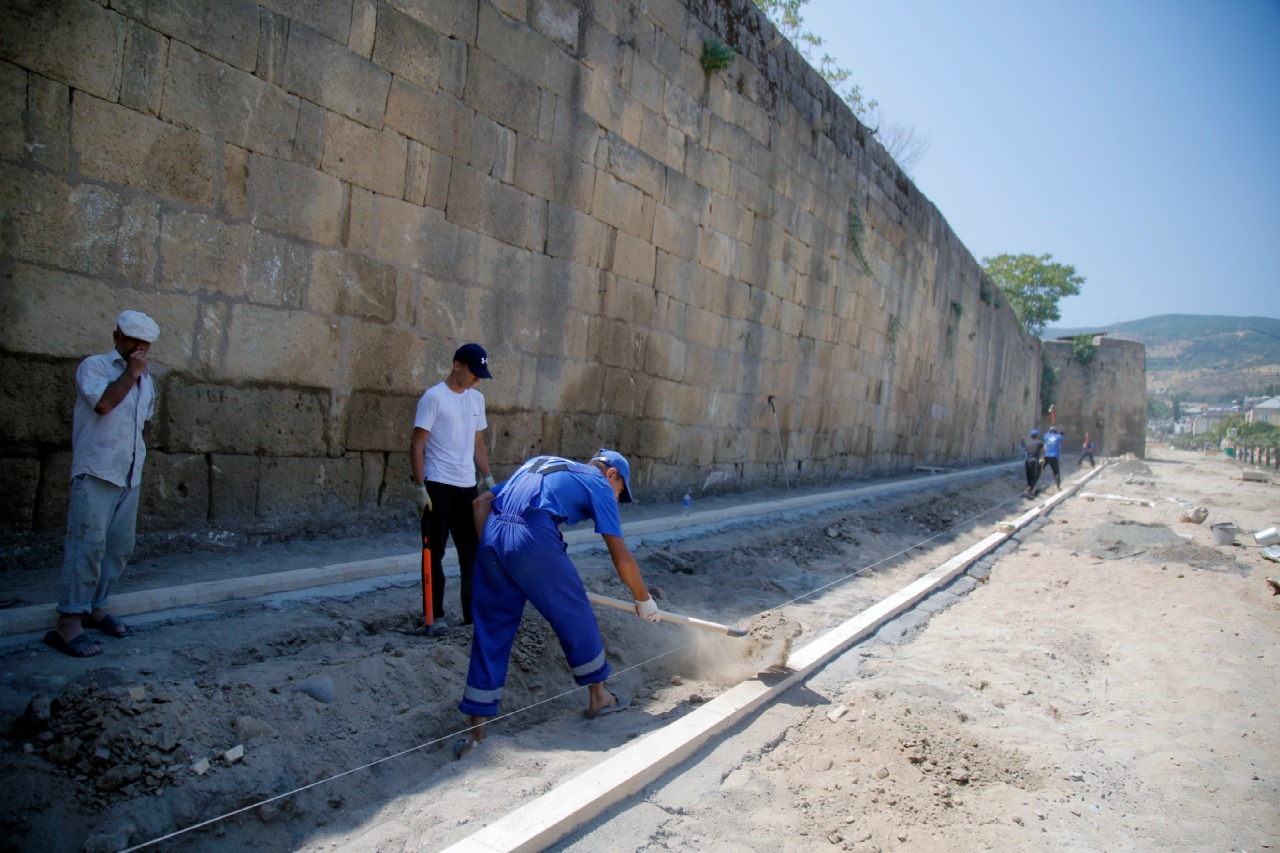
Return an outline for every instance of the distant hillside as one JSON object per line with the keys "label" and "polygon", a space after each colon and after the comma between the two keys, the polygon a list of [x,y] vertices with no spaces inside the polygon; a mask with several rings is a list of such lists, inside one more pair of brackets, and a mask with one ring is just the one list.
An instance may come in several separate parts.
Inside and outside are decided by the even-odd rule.
{"label": "distant hillside", "polygon": [[1183,393],[1212,402],[1249,395],[1275,394],[1280,388],[1280,319],[1261,317],[1237,317],[1202,315],[1160,315],[1145,319],[1091,328],[1047,328],[1042,337],[1048,339],[1103,332],[1111,337],[1142,342],[1147,348],[1148,392]]}

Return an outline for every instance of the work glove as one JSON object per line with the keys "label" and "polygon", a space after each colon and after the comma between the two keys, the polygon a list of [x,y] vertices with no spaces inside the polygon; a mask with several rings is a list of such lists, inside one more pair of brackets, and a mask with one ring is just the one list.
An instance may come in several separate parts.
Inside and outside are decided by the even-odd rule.
{"label": "work glove", "polygon": [[635,609],[637,616],[650,622],[656,623],[661,620],[661,614],[654,600],[650,597],[642,601],[635,601]]}
{"label": "work glove", "polygon": [[433,508],[432,502],[426,488],[425,484],[415,484],[415,498],[420,518],[424,511],[431,511]]}
{"label": "work glove", "polygon": [[477,484],[478,487],[482,487],[486,489],[493,489],[496,485],[494,477],[491,475],[484,475],[482,479]]}

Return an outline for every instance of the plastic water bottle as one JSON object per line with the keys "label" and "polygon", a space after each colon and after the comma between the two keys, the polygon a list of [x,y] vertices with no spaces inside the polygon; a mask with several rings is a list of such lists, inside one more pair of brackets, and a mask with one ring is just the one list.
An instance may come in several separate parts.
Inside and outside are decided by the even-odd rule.
{"label": "plastic water bottle", "polygon": [[690,515],[691,495],[687,490],[682,499],[682,516],[686,516]]}

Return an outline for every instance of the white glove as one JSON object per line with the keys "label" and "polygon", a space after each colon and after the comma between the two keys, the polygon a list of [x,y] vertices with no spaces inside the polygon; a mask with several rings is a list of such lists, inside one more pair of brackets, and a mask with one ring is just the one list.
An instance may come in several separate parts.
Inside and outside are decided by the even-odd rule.
{"label": "white glove", "polygon": [[431,511],[433,508],[432,502],[426,488],[425,484],[415,484],[415,498],[420,518],[424,511]]}
{"label": "white glove", "polygon": [[638,617],[650,622],[656,623],[661,620],[661,614],[654,600],[650,597],[642,601],[635,601],[635,610]]}
{"label": "white glove", "polygon": [[482,484],[486,489],[493,489],[496,485],[494,477],[491,475],[484,475],[480,485]]}

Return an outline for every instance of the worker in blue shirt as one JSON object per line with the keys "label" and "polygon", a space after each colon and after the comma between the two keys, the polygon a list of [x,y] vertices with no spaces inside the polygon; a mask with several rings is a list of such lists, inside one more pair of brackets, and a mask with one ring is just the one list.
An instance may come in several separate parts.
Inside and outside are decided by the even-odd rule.
{"label": "worker in blue shirt", "polygon": [[623,539],[618,504],[631,501],[629,461],[618,452],[602,448],[585,464],[554,456],[538,456],[526,461],[510,479],[484,492],[472,503],[480,544],[473,583],[474,630],[469,668],[460,710],[471,717],[471,737],[458,740],[452,750],[458,759],[484,741],[487,720],[498,714],[511,651],[527,600],[545,617],[558,637],[576,683],[589,689],[588,719],[616,712],[629,706],[629,697],[609,692],[604,685],[610,673],[600,630],[580,576],[569,557],[558,526],[593,519],[595,532],[601,534],[619,577],[634,595],[636,616],[656,623],[662,616],[644,584],[638,564]]}
{"label": "worker in blue shirt", "polygon": [[1060,463],[1062,446],[1064,438],[1063,434],[1058,431],[1055,426],[1051,426],[1044,438],[1045,450],[1045,464],[1052,469],[1055,483],[1056,491],[1061,491],[1060,478]]}

